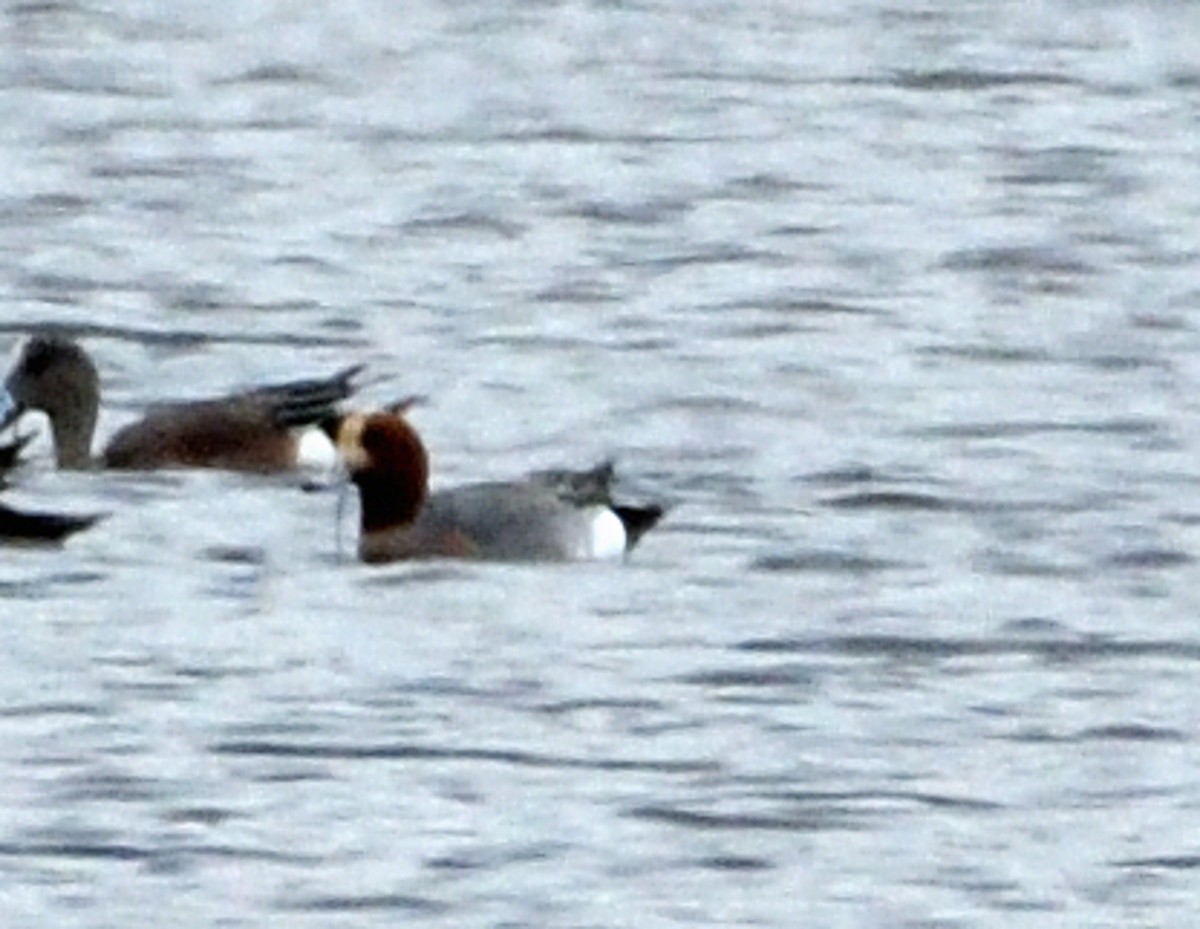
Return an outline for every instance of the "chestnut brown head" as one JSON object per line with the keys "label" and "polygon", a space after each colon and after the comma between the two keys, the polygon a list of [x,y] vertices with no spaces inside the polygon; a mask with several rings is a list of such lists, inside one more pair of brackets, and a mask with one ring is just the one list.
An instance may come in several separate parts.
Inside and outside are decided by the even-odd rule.
{"label": "chestnut brown head", "polygon": [[426,497],[429,471],[428,456],[419,435],[403,415],[391,412],[349,414],[325,425],[341,456],[351,479],[359,487],[362,509],[362,529],[367,532],[404,525],[414,521]]}

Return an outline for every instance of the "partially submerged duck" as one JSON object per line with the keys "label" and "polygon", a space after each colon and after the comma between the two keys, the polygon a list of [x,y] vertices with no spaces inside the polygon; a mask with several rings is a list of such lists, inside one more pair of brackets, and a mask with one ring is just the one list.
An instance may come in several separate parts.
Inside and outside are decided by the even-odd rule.
{"label": "partially submerged duck", "polygon": [[351,414],[332,418],[324,424],[360,494],[361,509],[360,559],[372,563],[425,558],[469,558],[514,561],[559,561],[617,558],[630,551],[663,514],[663,507],[616,505],[610,496],[613,468],[610,462],[588,471],[543,471],[515,481],[481,483],[429,492],[429,461],[424,444],[399,407],[378,412]]}
{"label": "partially submerged duck", "polygon": [[96,456],[91,451],[99,407],[99,377],[90,356],[75,341],[59,335],[42,334],[31,337],[24,345],[0,392],[0,430],[14,422],[27,410],[39,410],[49,417],[58,467],[76,469],[94,467],[137,470],[169,468],[212,468],[261,473],[285,471],[304,464],[306,459],[331,450],[321,430],[310,427],[337,413],[337,404],[352,394],[361,365],[349,367],[330,377],[293,381],[199,401],[154,405],[143,418],[120,429]]}
{"label": "partially submerged duck", "polygon": [[11,543],[55,543],[63,541],[69,536],[88,528],[104,517],[100,514],[80,515],[61,514],[43,511],[23,511],[0,504],[0,542]]}

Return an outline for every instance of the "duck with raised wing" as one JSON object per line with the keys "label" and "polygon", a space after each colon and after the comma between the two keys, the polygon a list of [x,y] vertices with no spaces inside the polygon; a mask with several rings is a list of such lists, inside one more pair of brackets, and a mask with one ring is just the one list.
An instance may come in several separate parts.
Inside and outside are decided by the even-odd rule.
{"label": "duck with raised wing", "polygon": [[615,505],[611,498],[612,466],[609,462],[589,471],[542,471],[516,481],[482,483],[429,492],[429,458],[420,436],[398,408],[378,412],[350,414],[332,418],[324,424],[359,492],[361,509],[360,559],[372,563],[425,558],[468,558],[513,561],[560,561],[615,558],[625,555],[663,515],[663,507]]}
{"label": "duck with raised wing", "polygon": [[71,339],[55,334],[38,334],[26,340],[0,391],[0,430],[14,422],[27,410],[42,411],[49,419],[58,466],[76,469],[91,467],[136,470],[172,468],[210,468],[263,473],[285,471],[305,464],[307,459],[332,452],[328,439],[314,425],[337,413],[337,405],[354,391],[354,378],[362,371],[362,365],[351,366],[327,378],[292,381],[205,400],[152,406],[142,418],[120,429],[96,457],[90,452],[98,414],[100,390],[96,367],[84,349]]}

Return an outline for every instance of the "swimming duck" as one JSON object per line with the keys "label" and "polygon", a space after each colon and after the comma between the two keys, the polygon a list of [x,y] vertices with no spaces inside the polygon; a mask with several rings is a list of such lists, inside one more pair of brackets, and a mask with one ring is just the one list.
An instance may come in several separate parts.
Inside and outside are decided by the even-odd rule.
{"label": "swimming duck", "polygon": [[49,417],[58,467],[76,469],[92,467],[137,470],[179,467],[212,468],[261,473],[283,471],[298,466],[310,454],[319,454],[313,439],[330,447],[321,430],[302,430],[335,413],[336,404],[353,393],[353,379],[362,369],[362,365],[351,366],[327,378],[293,381],[206,400],[153,406],[143,418],[119,430],[95,458],[90,452],[99,408],[99,379],[95,365],[84,349],[71,339],[55,334],[38,334],[26,341],[0,392],[0,430],[31,409],[44,412]]}
{"label": "swimming duck", "polygon": [[378,412],[349,414],[331,418],[323,424],[341,455],[352,482],[358,487],[361,507],[360,559],[373,563],[422,558],[467,558],[518,561],[558,561],[615,558],[626,554],[663,515],[663,507],[614,505],[609,494],[614,471],[610,462],[589,471],[541,471],[517,481],[481,483],[428,492],[429,459],[421,438],[398,407]]}

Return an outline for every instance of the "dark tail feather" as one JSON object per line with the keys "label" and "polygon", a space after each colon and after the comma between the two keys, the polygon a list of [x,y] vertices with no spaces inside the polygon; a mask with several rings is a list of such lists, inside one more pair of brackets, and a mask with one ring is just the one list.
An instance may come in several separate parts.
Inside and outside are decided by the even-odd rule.
{"label": "dark tail feather", "polygon": [[412,407],[424,404],[428,402],[428,397],[423,394],[412,394],[404,397],[385,406],[384,410],[390,414],[404,416]]}
{"label": "dark tail feather", "polygon": [[664,514],[664,507],[657,505],[649,505],[641,507],[614,505],[613,510],[621,520],[625,528],[627,536],[627,550],[631,550],[645,533],[655,526]]}
{"label": "dark tail feather", "polygon": [[307,425],[320,421],[333,413],[337,404],[351,395],[356,387],[354,380],[364,369],[364,365],[358,364],[347,368],[328,378],[300,380],[263,388],[258,393],[273,407],[273,419],[278,426],[285,427]]}
{"label": "dark tail feather", "polygon": [[30,432],[23,436],[17,436],[10,442],[0,446],[0,472],[9,471],[19,463],[20,455],[23,450],[33,438],[36,433]]}
{"label": "dark tail feather", "polygon": [[23,512],[0,504],[0,540],[11,541],[52,542],[60,541],[77,532],[84,530],[104,517],[100,514],[77,516],[34,511]]}

